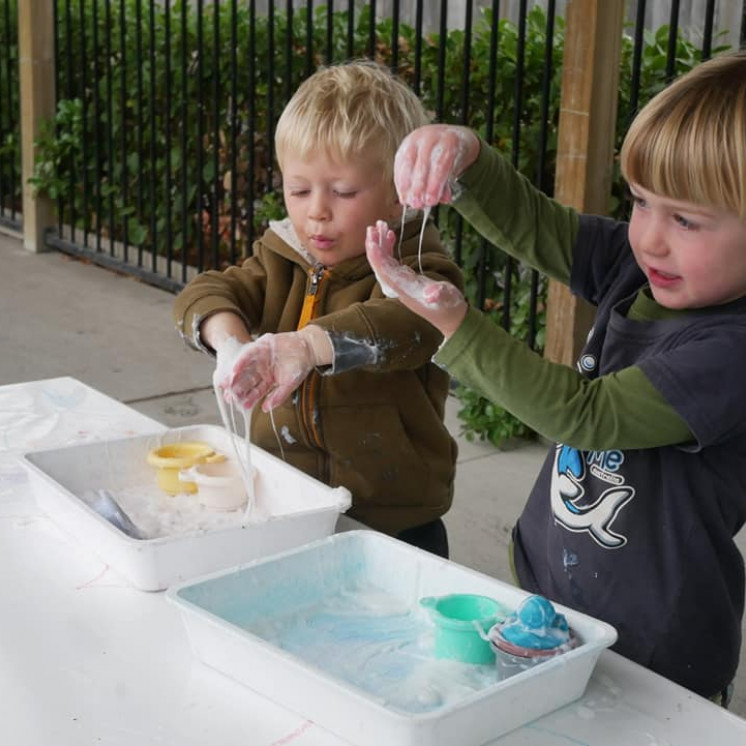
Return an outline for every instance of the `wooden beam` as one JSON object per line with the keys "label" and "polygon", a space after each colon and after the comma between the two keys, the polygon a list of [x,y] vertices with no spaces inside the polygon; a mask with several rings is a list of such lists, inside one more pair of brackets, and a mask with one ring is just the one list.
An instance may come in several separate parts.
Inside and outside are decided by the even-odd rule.
{"label": "wooden beam", "polygon": [[45,197],[36,197],[27,180],[33,175],[36,154],[35,143],[40,133],[41,123],[55,114],[54,24],[53,0],[22,0],[18,4],[20,98],[21,104],[21,143],[22,157],[21,168],[23,208],[23,247],[30,251],[39,252],[45,250],[44,233],[54,222],[54,209],[52,201]]}
{"label": "wooden beam", "polygon": [[[568,0],[567,7],[554,198],[585,213],[608,214],[613,165],[621,45],[625,0]],[[593,308],[572,296],[566,286],[552,281],[548,291],[546,358],[569,365],[574,365],[584,343],[592,322]]]}

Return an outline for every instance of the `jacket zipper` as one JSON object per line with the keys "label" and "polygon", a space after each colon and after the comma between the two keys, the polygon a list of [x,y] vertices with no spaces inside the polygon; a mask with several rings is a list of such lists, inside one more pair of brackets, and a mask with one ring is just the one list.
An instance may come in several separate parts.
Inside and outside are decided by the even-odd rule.
{"label": "jacket zipper", "polygon": [[316,316],[317,306],[319,298],[318,292],[325,275],[326,270],[323,266],[318,265],[308,269],[309,282],[309,286],[305,296],[297,328],[299,330],[306,326],[308,322]]}
{"label": "jacket zipper", "polygon": [[[322,441],[315,417],[315,407],[320,385],[320,375],[313,369],[301,386],[299,394],[299,404],[301,420],[308,434],[310,442],[318,448],[322,448]],[[312,319],[317,315],[318,305],[320,297],[319,291],[326,274],[326,270],[321,264],[308,269],[309,285],[305,297],[297,329],[302,329]]]}

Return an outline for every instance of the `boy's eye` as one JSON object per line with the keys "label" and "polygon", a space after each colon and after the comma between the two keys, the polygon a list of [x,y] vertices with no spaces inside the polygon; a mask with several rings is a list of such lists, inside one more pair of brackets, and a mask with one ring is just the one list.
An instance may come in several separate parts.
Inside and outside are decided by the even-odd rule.
{"label": "boy's eye", "polygon": [[349,191],[335,190],[335,194],[339,197],[345,199],[350,199],[356,196],[357,192],[355,191]]}
{"label": "boy's eye", "polygon": [[697,228],[697,224],[691,221],[685,217],[676,213],[673,217],[676,223],[681,227],[686,230],[694,230]]}
{"label": "boy's eye", "polygon": [[309,190],[305,189],[292,189],[288,191],[290,191],[290,195],[294,197],[304,196],[308,194]]}

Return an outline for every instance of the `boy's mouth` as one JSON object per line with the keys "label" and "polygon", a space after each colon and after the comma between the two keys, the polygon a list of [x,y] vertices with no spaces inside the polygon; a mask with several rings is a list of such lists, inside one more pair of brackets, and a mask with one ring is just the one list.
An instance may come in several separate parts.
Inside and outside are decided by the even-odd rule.
{"label": "boy's mouth", "polygon": [[322,235],[309,235],[309,241],[312,247],[318,249],[328,249],[333,245],[334,241],[333,239]]}
{"label": "boy's mouth", "polygon": [[648,270],[648,278],[651,285],[664,288],[670,287],[680,281],[681,277],[678,275],[666,272],[650,267]]}

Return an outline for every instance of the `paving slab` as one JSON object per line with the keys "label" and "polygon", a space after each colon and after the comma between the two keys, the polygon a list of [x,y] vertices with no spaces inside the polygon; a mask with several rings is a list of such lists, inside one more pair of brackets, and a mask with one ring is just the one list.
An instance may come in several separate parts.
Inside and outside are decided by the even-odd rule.
{"label": "paving slab", "polygon": [[116,399],[126,401],[209,386],[213,366],[207,358],[191,351],[180,341],[171,319],[172,294],[130,278],[56,252],[33,254],[25,251],[17,239],[0,234],[0,260],[2,264],[0,303],[2,358],[0,362],[0,385],[67,375],[72,376]]}

